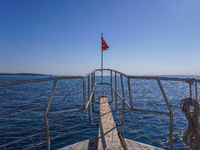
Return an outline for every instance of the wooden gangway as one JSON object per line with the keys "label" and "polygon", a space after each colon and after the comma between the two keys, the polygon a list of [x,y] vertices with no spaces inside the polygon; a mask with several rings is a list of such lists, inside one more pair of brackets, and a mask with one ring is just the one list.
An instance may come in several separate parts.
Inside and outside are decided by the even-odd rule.
{"label": "wooden gangway", "polygon": [[102,97],[100,97],[99,102],[100,105],[99,110],[99,122],[98,137],[91,139],[86,140],[69,146],[59,149],[60,150],[162,150],[162,149],[149,145],[142,143],[134,141],[128,139],[124,139],[125,144],[126,146],[124,147],[123,143],[122,145],[122,140],[120,140],[112,114],[109,104],[106,97],[104,96]]}
{"label": "wooden gangway", "polygon": [[113,118],[111,110],[109,106],[109,104],[106,97],[101,97],[99,101],[100,105],[99,114],[99,127],[98,146],[98,150],[111,149],[115,149],[120,150],[124,149],[121,146],[120,141],[116,127],[116,125]]}

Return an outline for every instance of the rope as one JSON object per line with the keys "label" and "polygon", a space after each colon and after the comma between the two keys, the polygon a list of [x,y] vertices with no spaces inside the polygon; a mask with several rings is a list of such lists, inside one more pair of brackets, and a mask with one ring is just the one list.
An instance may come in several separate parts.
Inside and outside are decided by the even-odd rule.
{"label": "rope", "polygon": [[[182,109],[182,112],[186,114],[185,115],[186,119],[188,119],[188,126],[184,133],[182,134],[182,138],[186,146],[187,146],[193,150],[200,150],[200,126],[198,120],[199,113],[200,109],[199,104],[196,100],[190,97],[182,100],[180,105]],[[193,106],[193,110],[192,108]]]}

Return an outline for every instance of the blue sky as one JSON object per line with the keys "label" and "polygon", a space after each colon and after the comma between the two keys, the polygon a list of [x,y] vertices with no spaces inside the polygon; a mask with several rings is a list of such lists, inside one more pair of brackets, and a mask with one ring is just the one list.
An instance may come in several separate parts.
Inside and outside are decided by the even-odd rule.
{"label": "blue sky", "polygon": [[88,73],[97,68],[100,68],[101,62],[101,33],[103,32],[105,40],[111,49],[104,51],[104,68],[114,69],[132,75],[178,75],[193,74],[200,75],[200,0],[127,0],[125,1],[117,0],[30,0],[0,0],[0,72],[13,72],[17,73],[20,72],[53,74],[58,75],[82,75]]}

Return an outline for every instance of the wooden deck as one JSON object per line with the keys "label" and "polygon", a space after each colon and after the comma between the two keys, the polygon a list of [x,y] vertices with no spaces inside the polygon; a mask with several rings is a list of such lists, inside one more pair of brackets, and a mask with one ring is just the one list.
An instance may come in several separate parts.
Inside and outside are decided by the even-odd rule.
{"label": "wooden deck", "polygon": [[[77,143],[74,144],[63,148],[58,149],[61,150],[97,150],[98,138],[93,138],[95,139],[91,139],[87,140]],[[125,140],[128,150],[165,150],[163,149],[149,145],[142,143],[127,139],[125,139]]]}
{"label": "wooden deck", "polygon": [[76,143],[72,145],[58,149],[59,150],[97,150],[97,144],[98,138],[92,138],[94,139],[90,139],[77,143]]}
{"label": "wooden deck", "polygon": [[[121,146],[120,140],[117,132],[116,125],[114,121],[110,107],[106,97],[101,97],[100,100],[100,110],[99,116],[99,128],[98,130],[99,134],[97,138],[89,139],[72,145],[59,149],[60,150],[124,150]],[[125,142],[128,150],[164,150],[153,146],[138,142],[127,139],[125,139]]]}
{"label": "wooden deck", "polygon": [[99,101],[100,103],[99,124],[99,128],[98,145],[98,150],[113,149],[122,150],[123,148],[121,147],[120,140],[118,136],[117,130],[116,129],[116,125],[113,118],[111,110],[109,106],[109,104],[106,97],[101,97]]}
{"label": "wooden deck", "polygon": [[157,147],[156,147],[146,144],[142,143],[127,139],[125,139],[125,140],[128,150],[165,150]]}

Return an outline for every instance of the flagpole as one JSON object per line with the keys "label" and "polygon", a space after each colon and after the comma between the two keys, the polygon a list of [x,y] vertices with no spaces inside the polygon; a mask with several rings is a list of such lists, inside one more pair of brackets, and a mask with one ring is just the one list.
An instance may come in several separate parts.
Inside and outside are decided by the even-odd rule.
{"label": "flagpole", "polygon": [[[103,84],[103,56],[102,43],[101,44],[101,81]],[[102,41],[103,33],[101,33],[101,43]]]}

